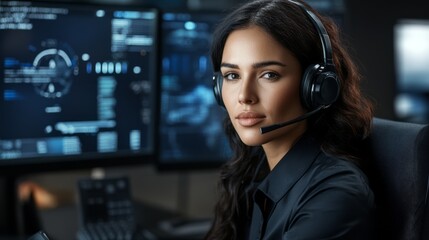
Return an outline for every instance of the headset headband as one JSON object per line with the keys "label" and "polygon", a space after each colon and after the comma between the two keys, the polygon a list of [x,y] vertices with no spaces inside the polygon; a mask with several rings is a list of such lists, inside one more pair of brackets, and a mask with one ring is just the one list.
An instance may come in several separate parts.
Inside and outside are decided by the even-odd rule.
{"label": "headset headband", "polygon": [[321,21],[313,12],[308,10],[303,4],[292,0],[289,0],[289,2],[293,3],[300,7],[307,15],[317,30],[321,43],[323,55],[323,60],[325,65],[328,66],[334,66],[333,62],[332,53],[332,49],[330,39],[326,29],[325,28]]}

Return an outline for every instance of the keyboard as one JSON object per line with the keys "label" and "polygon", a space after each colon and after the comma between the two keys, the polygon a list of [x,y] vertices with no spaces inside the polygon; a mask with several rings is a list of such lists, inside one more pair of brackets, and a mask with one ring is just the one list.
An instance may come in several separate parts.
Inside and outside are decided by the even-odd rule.
{"label": "keyboard", "polygon": [[141,240],[145,239],[140,230],[136,228],[134,224],[132,224],[127,221],[113,221],[109,222],[105,222],[89,223],[84,226],[80,228],[77,234],[77,240]]}

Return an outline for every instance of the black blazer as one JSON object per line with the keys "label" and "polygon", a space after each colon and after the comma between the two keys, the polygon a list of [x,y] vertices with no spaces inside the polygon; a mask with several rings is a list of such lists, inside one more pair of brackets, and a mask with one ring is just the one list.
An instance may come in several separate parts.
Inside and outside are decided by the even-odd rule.
{"label": "black blazer", "polygon": [[373,194],[369,186],[365,175],[354,163],[328,156],[322,152],[319,144],[307,136],[303,136],[266,177],[259,183],[254,195],[253,212],[248,236],[250,240],[259,239],[291,240],[304,239],[360,239],[373,239],[374,231],[374,217],[375,207]]}

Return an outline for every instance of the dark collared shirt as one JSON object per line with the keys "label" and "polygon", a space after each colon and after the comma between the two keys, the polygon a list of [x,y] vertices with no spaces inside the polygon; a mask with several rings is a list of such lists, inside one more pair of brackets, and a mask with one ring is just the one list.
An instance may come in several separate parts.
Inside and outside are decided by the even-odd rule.
{"label": "dark collared shirt", "polygon": [[365,176],[356,165],[350,162],[333,157],[328,156],[321,151],[320,145],[307,136],[303,136],[295,145],[262,181],[255,191],[252,217],[249,234],[249,239],[298,240],[347,239],[354,239],[365,240],[372,239],[375,205],[372,191],[369,187]]}

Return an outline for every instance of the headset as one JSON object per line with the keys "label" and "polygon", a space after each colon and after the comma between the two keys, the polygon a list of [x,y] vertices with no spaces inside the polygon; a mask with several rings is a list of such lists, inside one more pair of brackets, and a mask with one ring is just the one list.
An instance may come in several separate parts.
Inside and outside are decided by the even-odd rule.
{"label": "headset", "polygon": [[[323,63],[317,64],[312,64],[306,68],[303,74],[300,86],[300,93],[301,101],[304,106],[310,112],[284,123],[277,124],[261,128],[262,133],[268,132],[276,129],[302,120],[309,117],[323,109],[327,108],[338,99],[340,90],[340,85],[338,77],[335,71],[332,55],[332,49],[330,39],[328,34],[320,19],[315,14],[309,10],[301,3],[290,0],[288,1],[300,7],[309,18],[317,30],[321,43],[323,54]],[[213,76],[213,91],[218,105],[225,107],[223,102],[221,93],[223,81],[223,75],[219,72],[215,72]]]}

